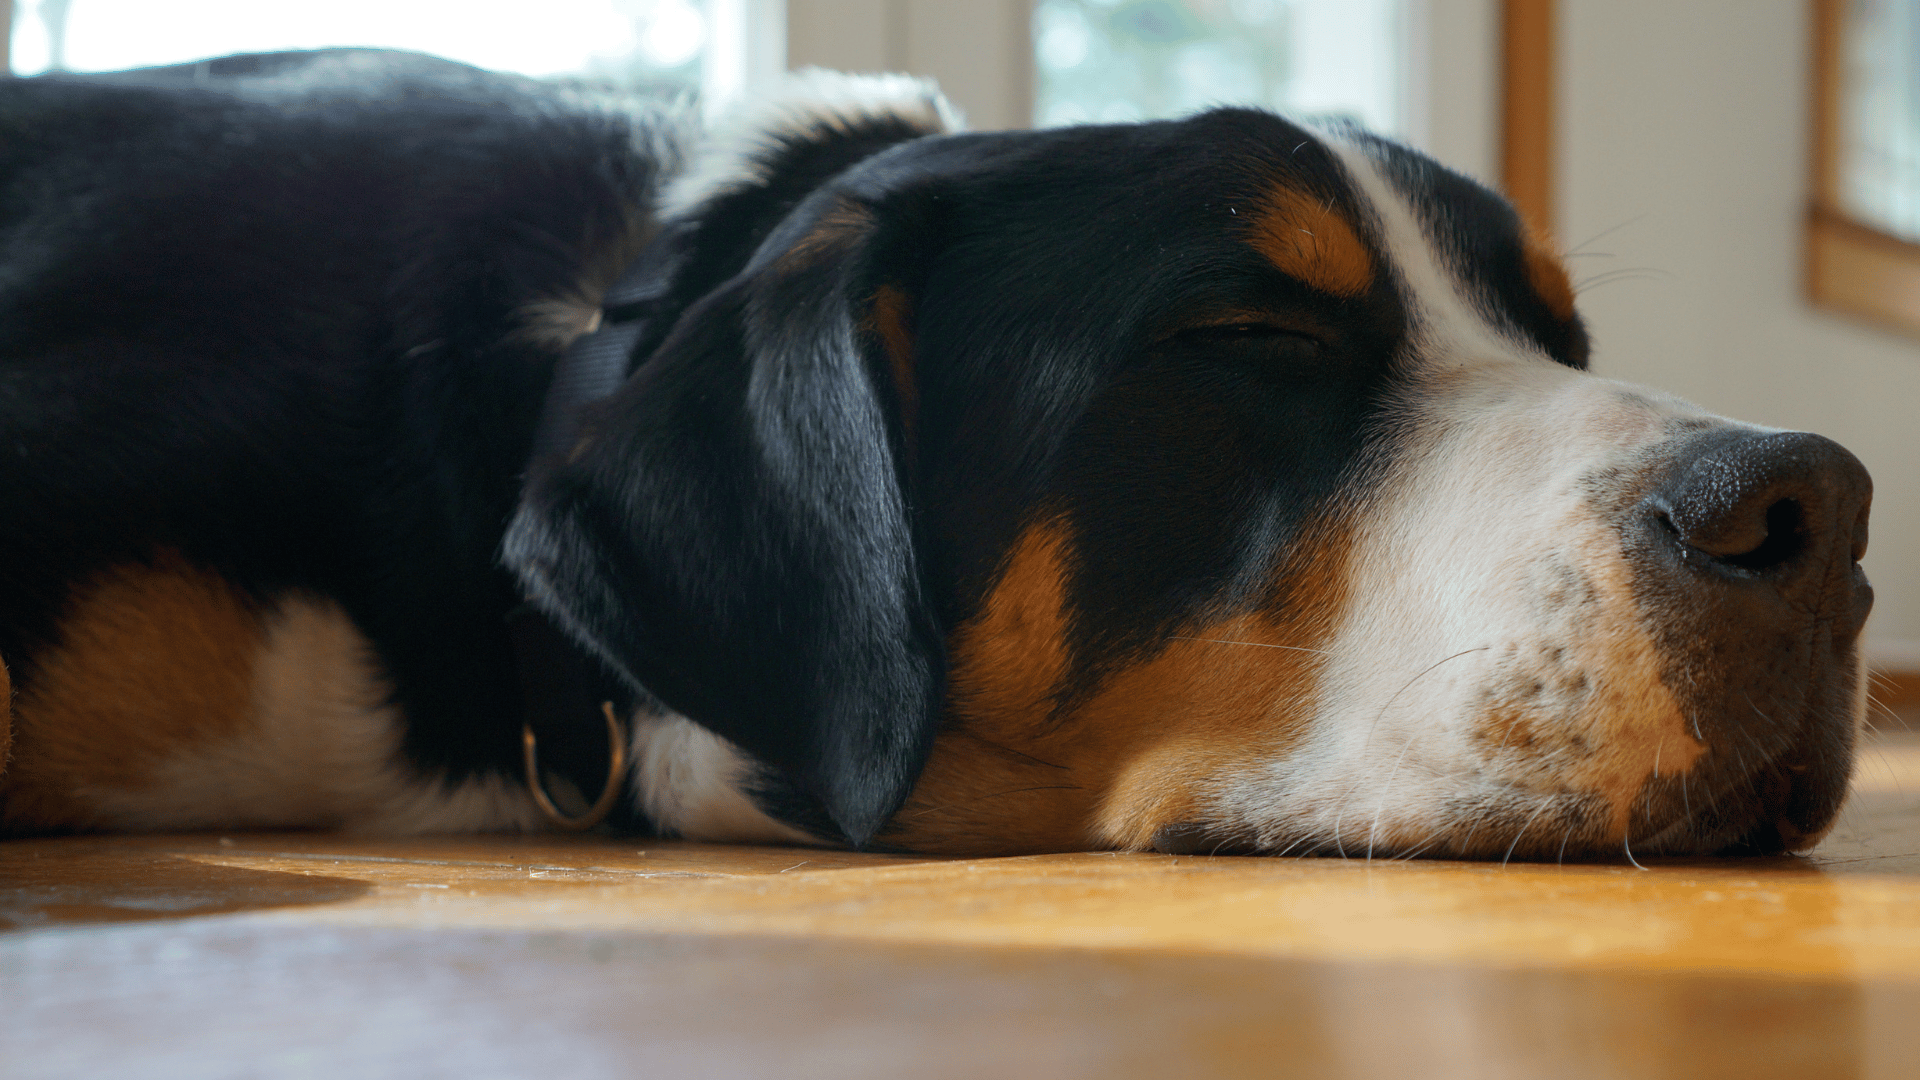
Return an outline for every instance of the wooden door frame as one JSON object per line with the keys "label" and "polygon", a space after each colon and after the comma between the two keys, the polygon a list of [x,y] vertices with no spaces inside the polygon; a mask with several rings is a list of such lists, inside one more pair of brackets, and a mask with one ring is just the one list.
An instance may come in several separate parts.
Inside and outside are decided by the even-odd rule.
{"label": "wooden door frame", "polygon": [[1557,0],[1503,0],[1500,15],[1501,48],[1500,115],[1500,178],[1506,194],[1532,229],[1548,238],[1557,234]]}

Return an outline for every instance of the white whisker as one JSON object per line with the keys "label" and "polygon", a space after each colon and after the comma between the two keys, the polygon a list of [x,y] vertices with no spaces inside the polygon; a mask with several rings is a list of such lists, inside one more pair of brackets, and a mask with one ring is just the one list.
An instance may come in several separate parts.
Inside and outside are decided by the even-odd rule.
{"label": "white whisker", "polygon": [[1639,870],[1646,871],[1646,867],[1638,863],[1631,852],[1630,843],[1630,835],[1623,833],[1623,844],[1628,861]]}
{"label": "white whisker", "polygon": [[1587,247],[1613,233],[1636,224],[1645,219],[1648,215],[1643,213],[1629,218],[1594,235],[1568,251],[1565,255],[1573,255],[1583,252]]}
{"label": "white whisker", "polygon": [[1423,727],[1415,731],[1413,736],[1407,739],[1381,787],[1380,799],[1376,807],[1376,811],[1369,829],[1368,839],[1367,860],[1371,861],[1380,818],[1395,778],[1410,749],[1423,736],[1433,729]]}
{"label": "white whisker", "polygon": [[1502,860],[1502,867],[1507,866],[1513,853],[1521,839],[1541,814],[1555,802],[1554,796],[1545,796],[1541,805],[1533,814],[1516,834]]}
{"label": "white whisker", "polygon": [[1647,280],[1670,279],[1675,276],[1670,272],[1658,268],[1624,268],[1603,272],[1581,280],[1575,284],[1575,293],[1583,294],[1595,288],[1627,280]]}
{"label": "white whisker", "polygon": [[1174,636],[1168,640],[1185,641],[1230,645],[1239,645],[1302,652],[1325,656],[1333,655],[1330,651],[1302,647],[1243,641],[1220,639],[1210,639],[1180,636]]}

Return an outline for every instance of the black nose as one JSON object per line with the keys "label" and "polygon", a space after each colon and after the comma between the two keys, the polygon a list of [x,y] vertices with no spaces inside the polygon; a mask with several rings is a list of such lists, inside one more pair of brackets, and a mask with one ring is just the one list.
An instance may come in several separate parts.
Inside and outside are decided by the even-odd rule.
{"label": "black nose", "polygon": [[[1858,563],[1866,548],[1871,481],[1860,461],[1833,441],[1806,433],[1765,433],[1729,428],[1694,435],[1673,446],[1672,464],[1637,506],[1638,525],[1622,532],[1638,570],[1634,587],[1667,667],[1662,677],[1708,751],[1689,771],[1694,797],[1670,784],[1661,797],[1673,814],[1692,820],[1707,844],[1770,852],[1803,846],[1830,824],[1844,796],[1852,758],[1860,673],[1856,643],[1873,603],[1873,591]],[[1720,792],[1703,815],[1699,810],[1701,791]]]}
{"label": "black nose", "polygon": [[1678,547],[1683,561],[1701,570],[1734,578],[1764,577],[1778,587],[1790,590],[1801,579],[1823,578],[1860,560],[1866,548],[1871,479],[1858,458],[1830,439],[1803,432],[1770,433],[1720,432],[1701,438],[1688,462],[1680,466],[1648,501],[1656,522]]}

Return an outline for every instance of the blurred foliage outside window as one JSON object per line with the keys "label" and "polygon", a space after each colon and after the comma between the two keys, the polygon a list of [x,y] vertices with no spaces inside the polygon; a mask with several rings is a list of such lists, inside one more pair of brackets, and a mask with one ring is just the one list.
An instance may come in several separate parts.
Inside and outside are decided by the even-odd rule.
{"label": "blurred foliage outside window", "polygon": [[[236,52],[341,46],[371,46],[418,50],[479,66],[535,76],[569,76],[645,90],[697,89],[711,21],[705,0],[470,0],[457,6],[431,0],[330,0],[321,4],[286,4],[265,0],[15,0],[11,55],[14,74],[29,75],[48,70],[96,71],[186,62]],[[1251,104],[1309,118],[1351,119],[1386,135],[1399,132],[1401,0],[1036,0],[1033,23],[1036,71],[1035,123],[1042,126],[1184,115],[1216,104]],[[1920,0],[1861,0],[1867,5],[1911,10]]]}
{"label": "blurred foliage outside window", "polygon": [[426,52],[482,67],[534,76],[568,76],[640,89],[689,90],[699,87],[702,54],[708,38],[707,14],[703,0],[471,0],[458,4],[420,0],[331,0],[314,4],[277,3],[272,0],[15,0],[10,62],[15,75],[32,75],[48,70],[96,71],[183,63],[231,53],[340,46],[386,47]]}
{"label": "blurred foliage outside window", "polygon": [[1350,120],[1387,135],[1399,129],[1401,3],[1397,0],[1038,0],[1033,21],[1036,64],[1035,126],[1124,121],[1185,115],[1215,105],[1257,105],[1305,118]]}
{"label": "blurred foliage outside window", "polygon": [[1914,242],[1920,242],[1920,0],[1854,0],[1848,5],[1844,55],[1846,93],[1841,137],[1840,196],[1847,210],[1864,223]]}

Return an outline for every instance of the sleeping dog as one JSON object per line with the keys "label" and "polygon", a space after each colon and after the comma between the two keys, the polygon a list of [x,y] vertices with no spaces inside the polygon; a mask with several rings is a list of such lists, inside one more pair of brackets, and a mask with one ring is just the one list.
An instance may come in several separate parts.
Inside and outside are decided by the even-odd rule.
{"label": "sleeping dog", "polygon": [[1805,849],[1831,824],[1846,788],[1864,691],[1855,641],[1872,599],[1861,571],[1870,483],[1858,461],[1826,438],[1730,422],[1662,394],[1587,375],[1588,343],[1563,266],[1498,196],[1408,149],[1355,131],[1315,132],[1259,110],[1219,109],[1177,121],[969,135],[926,83],[813,73],[703,131],[680,111],[395,53],[254,55],[121,75],[0,80],[0,653],[11,675],[11,757],[0,785],[0,832],[321,826],[388,833],[613,826],[709,840],[806,842],[969,854],[1106,849],[1535,858]]}

